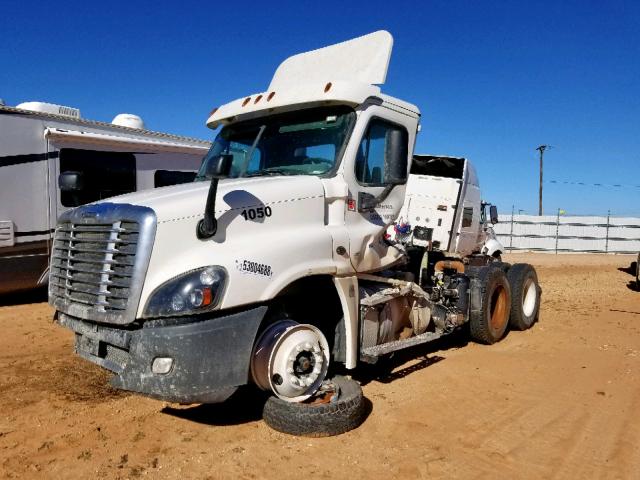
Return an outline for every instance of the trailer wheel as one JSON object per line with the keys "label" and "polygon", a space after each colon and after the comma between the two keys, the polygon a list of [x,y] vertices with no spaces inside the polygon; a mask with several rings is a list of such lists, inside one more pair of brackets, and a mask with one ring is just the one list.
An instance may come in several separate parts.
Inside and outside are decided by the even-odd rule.
{"label": "trailer wheel", "polygon": [[504,335],[508,325],[511,306],[511,290],[505,272],[499,268],[486,267],[478,270],[472,278],[471,306],[469,323],[471,336],[477,343],[492,344],[500,340]]}
{"label": "trailer wheel", "polygon": [[264,405],[263,416],[265,423],[275,430],[292,435],[312,437],[322,437],[338,435],[356,428],[363,422],[367,414],[367,407],[360,385],[354,380],[345,377],[337,376],[326,382],[318,393],[303,403],[294,403],[286,401],[274,396],[270,397]]}
{"label": "trailer wheel", "polygon": [[538,317],[541,291],[535,269],[530,264],[516,264],[511,267],[507,273],[507,277],[510,285],[512,294],[511,313],[509,323],[512,328],[518,330],[525,330],[529,328],[534,324]]}

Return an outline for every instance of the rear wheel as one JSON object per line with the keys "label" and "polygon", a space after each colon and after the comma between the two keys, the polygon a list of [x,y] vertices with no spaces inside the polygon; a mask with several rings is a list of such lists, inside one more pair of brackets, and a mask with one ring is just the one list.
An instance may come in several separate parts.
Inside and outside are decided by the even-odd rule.
{"label": "rear wheel", "polygon": [[635,271],[636,279],[636,284],[639,288],[640,286],[640,253],[638,253],[636,264],[636,273]]}
{"label": "rear wheel", "polygon": [[500,340],[504,335],[508,325],[511,306],[511,292],[508,280],[503,270],[499,268],[483,267],[472,278],[474,285],[475,292],[472,291],[472,303],[469,320],[471,337],[479,343],[492,344]]}
{"label": "rear wheel", "polygon": [[541,291],[535,269],[530,264],[514,264],[507,273],[507,277],[511,288],[512,296],[511,311],[509,323],[513,329],[521,330],[525,330],[529,328],[534,324],[538,317],[540,302],[540,295]]}

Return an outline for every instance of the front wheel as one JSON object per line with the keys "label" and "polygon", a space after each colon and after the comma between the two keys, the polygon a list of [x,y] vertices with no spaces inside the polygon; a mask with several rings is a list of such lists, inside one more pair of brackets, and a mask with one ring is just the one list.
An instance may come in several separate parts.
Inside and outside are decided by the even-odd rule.
{"label": "front wheel", "polygon": [[306,324],[300,324],[291,320],[282,320],[274,323],[265,330],[255,344],[251,361],[251,372],[254,382],[264,390],[270,390],[279,398],[288,402],[300,402],[309,398],[319,389],[326,377],[329,365],[330,355],[329,347],[326,339],[322,332],[315,326]]}

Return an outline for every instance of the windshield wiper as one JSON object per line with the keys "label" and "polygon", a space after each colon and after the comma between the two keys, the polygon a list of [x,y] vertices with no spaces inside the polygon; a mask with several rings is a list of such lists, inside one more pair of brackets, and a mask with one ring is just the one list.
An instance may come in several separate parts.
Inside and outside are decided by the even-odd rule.
{"label": "windshield wiper", "polygon": [[266,128],[266,125],[262,125],[259,130],[255,139],[243,163],[239,176],[241,177],[246,176],[247,169],[257,145],[261,138]]}

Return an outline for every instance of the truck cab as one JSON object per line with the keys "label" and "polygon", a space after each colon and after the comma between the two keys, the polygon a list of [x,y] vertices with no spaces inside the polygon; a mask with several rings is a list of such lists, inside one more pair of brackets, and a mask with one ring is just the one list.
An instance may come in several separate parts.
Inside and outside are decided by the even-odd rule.
{"label": "truck cab", "polygon": [[[448,255],[458,255],[462,257],[477,255],[499,259],[504,249],[497,239],[491,226],[498,221],[496,208],[481,200],[480,181],[474,165],[466,158],[438,155],[415,154],[413,158],[406,190],[405,200],[398,219],[388,231],[389,236],[410,246],[425,247],[444,252]],[[487,216],[486,207],[490,207],[491,214]]]}

